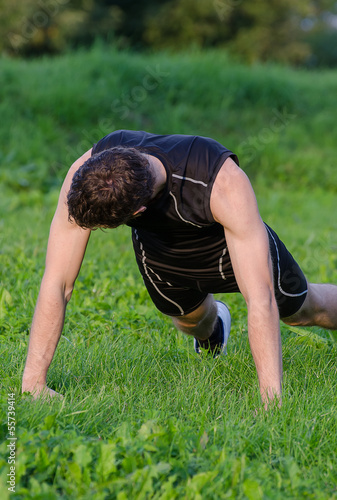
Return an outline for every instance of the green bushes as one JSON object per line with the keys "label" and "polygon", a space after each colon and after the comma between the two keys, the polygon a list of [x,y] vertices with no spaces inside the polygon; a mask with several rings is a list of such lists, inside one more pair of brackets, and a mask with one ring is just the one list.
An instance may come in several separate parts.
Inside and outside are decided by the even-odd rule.
{"label": "green bushes", "polygon": [[45,59],[28,62],[1,59],[0,87],[3,98],[0,105],[1,120],[0,139],[3,146],[0,159],[2,165],[1,182],[21,190],[31,188],[47,190],[59,183],[71,163],[108,132],[120,128],[145,129],[152,132],[198,134],[213,137],[238,153],[243,167],[253,177],[260,176],[266,184],[295,185],[299,182],[309,188],[319,184],[323,189],[336,190],[336,128],[334,124],[335,97],[337,89],[335,72],[308,73],[270,65],[243,66],[219,51],[204,53],[194,52],[173,56],[164,53],[149,55],[134,54],[97,47],[91,51],[72,54],[51,60]]}

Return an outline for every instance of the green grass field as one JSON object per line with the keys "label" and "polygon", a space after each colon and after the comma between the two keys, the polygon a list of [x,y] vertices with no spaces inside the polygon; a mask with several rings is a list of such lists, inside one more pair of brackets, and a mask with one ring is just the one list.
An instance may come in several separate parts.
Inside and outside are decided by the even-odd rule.
{"label": "green grass field", "polygon": [[[227,355],[214,361],[195,355],[192,340],[175,330],[169,320],[156,312],[141,281],[132,252],[128,228],[93,233],[76,287],[67,311],[66,325],[47,379],[50,387],[66,396],[62,401],[35,401],[19,393],[27,346],[29,329],[43,271],[47,236],[62,179],[70,163],[101,137],[116,128],[145,129],[152,132],[200,134],[216,138],[238,154],[253,183],[263,218],[278,232],[312,281],[337,283],[337,132],[335,128],[337,72],[311,73],[274,66],[243,66],[219,52],[197,53],[176,56],[120,53],[97,47],[91,51],[38,61],[0,60],[0,113],[1,171],[0,223],[1,231],[0,262],[1,413],[0,480],[0,499],[190,499],[264,499],[337,499],[337,334],[316,328],[302,329],[282,326],[284,365],[284,396],[282,408],[261,412],[256,373],[248,344],[245,305],[241,295],[221,296],[228,304],[232,315],[232,330]],[[8,393],[15,393],[16,477],[15,493],[8,492]]]}

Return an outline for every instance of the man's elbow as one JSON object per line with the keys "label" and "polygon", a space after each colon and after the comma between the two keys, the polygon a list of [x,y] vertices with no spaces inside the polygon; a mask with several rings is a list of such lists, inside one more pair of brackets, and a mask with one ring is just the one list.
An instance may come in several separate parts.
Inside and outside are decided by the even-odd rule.
{"label": "man's elbow", "polygon": [[66,286],[64,290],[64,297],[66,304],[70,301],[73,292],[74,286],[72,285],[70,286]]}
{"label": "man's elbow", "polygon": [[74,282],[65,278],[61,277],[50,272],[46,268],[41,284],[40,290],[39,297],[43,298],[47,298],[51,303],[63,303],[65,306],[70,301],[74,287]]}

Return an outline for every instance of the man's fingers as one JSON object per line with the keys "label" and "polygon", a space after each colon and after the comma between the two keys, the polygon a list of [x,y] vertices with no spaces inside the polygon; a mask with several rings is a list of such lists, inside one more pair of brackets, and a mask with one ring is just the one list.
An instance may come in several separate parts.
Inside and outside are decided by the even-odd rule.
{"label": "man's fingers", "polygon": [[54,398],[54,397],[62,399],[65,397],[63,395],[53,390],[46,386],[43,387],[37,388],[30,390],[23,391],[26,393],[29,393],[35,400],[39,398],[45,399]]}

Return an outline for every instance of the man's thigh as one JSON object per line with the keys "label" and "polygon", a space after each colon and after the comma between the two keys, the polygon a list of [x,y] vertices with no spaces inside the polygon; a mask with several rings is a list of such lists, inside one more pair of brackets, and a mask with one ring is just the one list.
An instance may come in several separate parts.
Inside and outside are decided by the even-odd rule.
{"label": "man's thigh", "polygon": [[[204,268],[204,262],[200,261],[198,268],[191,269],[179,267],[176,262],[174,266],[163,263],[160,255],[149,257],[143,247],[141,253],[134,243],[137,262],[146,287],[156,307],[165,314],[171,316],[183,316],[196,310],[203,302],[208,294],[223,293],[238,293],[239,289],[235,277],[230,258],[226,247],[215,252],[208,260],[208,265]],[[275,296],[281,318],[291,316],[299,310],[303,303],[307,294],[307,281],[299,266],[285,246],[274,231],[266,225],[268,235],[270,243],[270,250],[273,264]]]}
{"label": "man's thigh", "polygon": [[308,290],[308,286],[307,281],[300,267],[283,243],[272,229],[266,225],[270,243],[270,250],[273,264],[274,278],[274,284],[275,296],[281,318],[292,316],[300,309],[306,298]]}
{"label": "man's thigh", "polygon": [[147,268],[147,273],[142,275],[144,283],[153,302],[159,311],[168,316],[184,316],[189,314],[196,310],[205,300],[208,294],[197,289],[173,283],[163,278],[151,268]]}
{"label": "man's thigh", "polygon": [[153,238],[148,242],[145,234],[140,236],[136,230],[133,235],[133,245],[138,266],[146,287],[153,302],[160,311],[169,316],[185,316],[199,308],[209,294],[218,293],[230,293],[239,292],[222,230],[222,238],[207,239],[207,245],[204,240],[200,241],[199,248],[196,242],[190,243],[191,248],[178,249],[175,255],[172,249],[174,245],[168,249],[159,242],[158,246]]}

